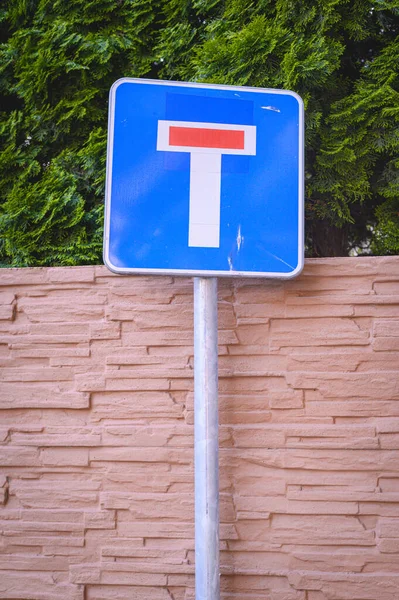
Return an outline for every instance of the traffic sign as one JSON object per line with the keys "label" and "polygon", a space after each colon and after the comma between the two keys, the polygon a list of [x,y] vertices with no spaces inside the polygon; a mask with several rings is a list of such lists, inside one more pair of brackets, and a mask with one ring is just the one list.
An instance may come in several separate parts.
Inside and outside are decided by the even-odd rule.
{"label": "traffic sign", "polygon": [[238,276],[288,278],[297,275],[302,270],[304,249],[303,238],[303,105],[299,96],[291,91],[123,78],[111,87],[110,100],[107,168],[104,261],[111,270],[120,273],[138,273],[201,276]]}

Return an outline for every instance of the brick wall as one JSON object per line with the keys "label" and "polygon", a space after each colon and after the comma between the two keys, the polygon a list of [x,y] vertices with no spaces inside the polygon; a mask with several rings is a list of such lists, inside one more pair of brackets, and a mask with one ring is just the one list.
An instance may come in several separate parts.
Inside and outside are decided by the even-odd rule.
{"label": "brick wall", "polygon": [[[104,267],[4,270],[0,272],[1,385],[0,440],[0,599],[67,600],[193,600],[193,383],[192,282],[187,279],[112,276]],[[399,588],[399,257],[333,259],[308,261],[303,274],[292,282],[222,281],[219,292],[220,338],[221,584],[223,600],[398,600]]]}

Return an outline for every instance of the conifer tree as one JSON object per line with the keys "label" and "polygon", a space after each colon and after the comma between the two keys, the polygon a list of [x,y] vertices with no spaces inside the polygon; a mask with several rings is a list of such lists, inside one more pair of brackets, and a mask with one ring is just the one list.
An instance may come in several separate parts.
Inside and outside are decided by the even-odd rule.
{"label": "conifer tree", "polygon": [[379,254],[399,254],[399,4],[397,0],[313,0],[304,3],[285,0],[54,0],[5,0],[0,12],[0,260],[3,265],[56,265],[101,263],[108,91],[114,80],[126,76],[293,89],[303,97],[306,110],[306,213],[307,253],[313,256],[344,255],[358,247]]}

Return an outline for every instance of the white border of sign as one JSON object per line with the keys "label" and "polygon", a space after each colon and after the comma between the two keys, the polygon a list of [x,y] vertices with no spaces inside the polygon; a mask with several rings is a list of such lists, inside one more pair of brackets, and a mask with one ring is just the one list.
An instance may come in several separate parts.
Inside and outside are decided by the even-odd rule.
{"label": "white border of sign", "polygon": [[[103,253],[104,264],[113,272],[119,274],[132,274],[165,275],[197,277],[233,277],[290,279],[300,274],[304,265],[304,109],[303,102],[300,96],[292,91],[273,89],[183,82],[130,78],[118,79],[112,86],[110,92],[109,103],[106,182],[105,198],[104,248]],[[238,92],[247,91],[280,95],[291,95],[298,101],[299,109],[299,136],[298,159],[298,236],[299,244],[298,249],[299,263],[295,270],[289,273],[237,271],[190,270],[178,269],[136,268],[119,267],[112,264],[109,257],[110,220],[111,206],[112,156],[114,133],[115,98],[117,88],[122,84],[128,82],[141,84],[166,85],[204,89],[214,89],[229,90]]]}

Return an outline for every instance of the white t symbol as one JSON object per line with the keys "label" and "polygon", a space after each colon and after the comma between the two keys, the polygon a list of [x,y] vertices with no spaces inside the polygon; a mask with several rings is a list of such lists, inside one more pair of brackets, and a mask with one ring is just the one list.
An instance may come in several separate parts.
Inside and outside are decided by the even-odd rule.
{"label": "white t symbol", "polygon": [[190,152],[190,164],[189,225],[188,246],[195,247],[211,247],[218,248],[220,244],[220,210],[221,188],[221,154],[250,155],[256,155],[256,126],[158,120],[157,151]]}

